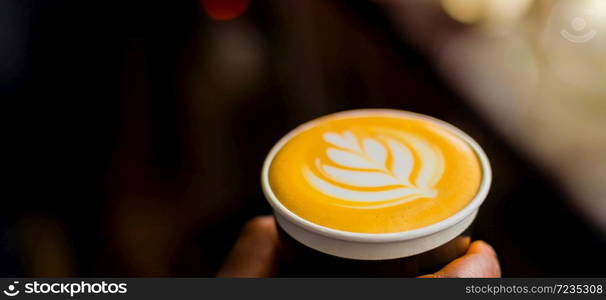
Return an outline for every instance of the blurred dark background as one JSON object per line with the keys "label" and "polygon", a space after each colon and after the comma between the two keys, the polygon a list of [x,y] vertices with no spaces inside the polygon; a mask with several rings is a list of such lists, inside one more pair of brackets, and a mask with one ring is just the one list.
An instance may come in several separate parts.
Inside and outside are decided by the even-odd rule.
{"label": "blurred dark background", "polygon": [[[0,96],[4,103],[6,179],[0,223],[0,274],[4,276],[214,276],[246,220],[256,215],[272,213],[260,190],[259,178],[262,161],[274,142],[298,124],[328,113],[355,108],[396,108],[431,115],[458,126],[477,140],[486,150],[494,169],[493,187],[474,227],[475,238],[489,241],[498,251],[504,276],[605,276],[606,230],[584,211],[604,212],[605,196],[589,186],[590,193],[577,193],[558,175],[562,170],[542,160],[544,144],[525,148],[534,135],[524,135],[537,124],[496,117],[487,107],[498,107],[502,89],[524,89],[501,81],[493,87],[486,83],[482,96],[452,77],[487,69],[498,73],[498,67],[482,61],[489,47],[468,49],[480,53],[469,67],[441,63],[453,48],[442,45],[460,34],[473,35],[488,22],[479,24],[458,19],[443,1],[416,13],[414,5],[395,6],[397,1],[272,1],[268,0],[128,1],[4,0],[0,2]],[[512,115],[539,114],[542,119],[560,121],[547,108],[560,103],[527,106],[514,92],[503,94],[521,103]],[[579,129],[571,134],[588,136],[586,149],[602,149],[604,144],[594,132]],[[528,73],[513,57],[502,62],[515,78]],[[531,20],[541,19],[541,7],[531,3],[521,16]],[[587,209],[577,195],[591,195],[595,209]],[[596,100],[592,112],[604,118],[604,101]],[[419,23],[401,22],[412,14],[426,18]],[[496,102],[479,106],[470,95]],[[604,152],[586,152],[602,163]],[[569,157],[572,166],[579,153],[561,151]],[[544,91],[560,85],[542,81]],[[606,99],[597,91],[591,91],[592,99]],[[603,164],[596,176],[604,178]],[[503,34],[488,38],[502,41]],[[562,144],[569,140],[561,133]],[[518,126],[522,131],[506,130]]]}

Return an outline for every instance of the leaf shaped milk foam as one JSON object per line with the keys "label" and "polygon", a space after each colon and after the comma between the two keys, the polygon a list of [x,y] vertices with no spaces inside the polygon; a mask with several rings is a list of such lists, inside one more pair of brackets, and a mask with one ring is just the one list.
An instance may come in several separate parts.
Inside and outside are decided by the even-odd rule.
{"label": "leaf shaped milk foam", "polygon": [[[348,130],[341,133],[328,132],[323,135],[323,139],[326,143],[326,155],[329,159],[324,162],[318,157],[315,161],[315,165],[304,169],[305,178],[317,189],[325,195],[347,201],[351,201],[365,204],[350,207],[363,209],[374,208],[396,205],[423,197],[435,197],[438,193],[432,186],[439,180],[444,168],[443,157],[439,150],[434,148],[420,137],[408,134],[395,133],[388,129],[375,129],[376,136],[361,139]],[[420,170],[415,178],[411,178],[412,170],[417,164]],[[368,191],[364,188],[376,188],[372,191]],[[312,171],[311,167],[316,168],[317,173]],[[391,164],[387,165],[388,157]]]}

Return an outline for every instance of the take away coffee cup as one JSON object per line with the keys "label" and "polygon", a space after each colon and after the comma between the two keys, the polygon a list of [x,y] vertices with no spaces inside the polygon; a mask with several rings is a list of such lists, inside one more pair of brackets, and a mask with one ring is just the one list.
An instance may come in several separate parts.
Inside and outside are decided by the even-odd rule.
{"label": "take away coffee cup", "polygon": [[265,161],[262,172],[262,189],[274,211],[283,245],[280,269],[283,276],[411,276],[434,271],[464,253],[469,242],[469,228],[489,190],[491,179],[491,171],[488,159],[479,145],[469,136],[450,124],[425,115],[404,111],[381,109],[364,109],[335,113],[308,122],[291,131],[274,146]]}

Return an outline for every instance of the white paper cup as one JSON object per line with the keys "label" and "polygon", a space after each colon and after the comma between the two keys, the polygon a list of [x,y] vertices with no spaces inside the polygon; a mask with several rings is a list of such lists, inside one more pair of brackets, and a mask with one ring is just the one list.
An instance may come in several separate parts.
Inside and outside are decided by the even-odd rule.
{"label": "white paper cup", "polygon": [[[491,183],[491,169],[488,159],[480,146],[469,136],[454,126],[440,120],[427,116],[411,112],[385,109],[362,109],[341,112],[317,119],[301,125],[282,138],[271,150],[264,163],[262,171],[262,186],[265,196],[272,207],[277,221],[282,230],[295,240],[308,247],[329,255],[348,259],[361,260],[385,260],[409,257],[432,250],[454,239],[466,230],[474,220],[480,206],[486,197]],[[482,171],[482,179],[475,197],[462,209],[448,218],[425,227],[396,233],[358,233],[333,229],[313,223],[298,216],[286,208],[273,193],[268,177],[269,169],[275,156],[289,140],[303,131],[314,126],[328,117],[332,119],[369,114],[373,115],[380,114],[398,117],[398,116],[419,118],[439,125],[460,138],[470,146],[478,157]]]}

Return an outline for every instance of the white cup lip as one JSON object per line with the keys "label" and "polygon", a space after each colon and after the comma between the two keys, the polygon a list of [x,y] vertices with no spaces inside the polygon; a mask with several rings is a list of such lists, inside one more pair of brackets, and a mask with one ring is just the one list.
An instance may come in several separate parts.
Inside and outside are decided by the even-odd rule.
{"label": "white cup lip", "polygon": [[[309,231],[331,238],[348,241],[371,243],[387,243],[414,239],[436,233],[455,225],[479,208],[486,197],[490,188],[492,176],[489,160],[480,146],[468,135],[454,126],[441,120],[422,114],[407,111],[391,109],[356,109],[334,113],[308,121],[292,130],[273,146],[263,164],[261,178],[262,188],[266,198],[276,213],[278,213],[295,224]],[[439,124],[466,142],[473,150],[479,159],[482,170],[482,179],[478,191],[472,200],[463,208],[453,215],[436,223],[420,228],[400,232],[386,233],[362,233],[338,230],[313,223],[300,217],[285,207],[277,198],[273,192],[269,183],[269,168],[275,156],[288,141],[301,132],[313,127],[318,123],[328,118],[333,119],[346,118],[354,116],[362,116],[367,114],[414,118],[422,119]]]}

